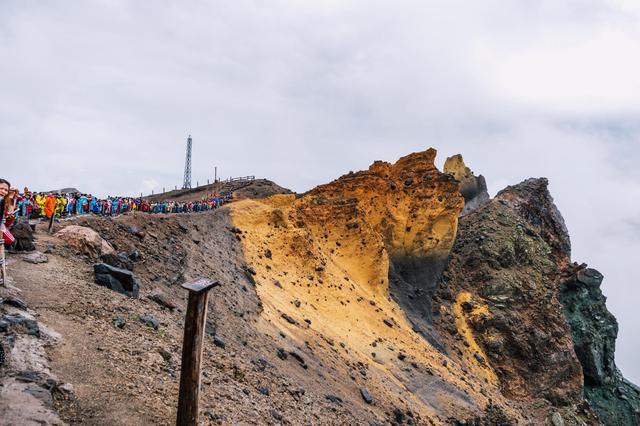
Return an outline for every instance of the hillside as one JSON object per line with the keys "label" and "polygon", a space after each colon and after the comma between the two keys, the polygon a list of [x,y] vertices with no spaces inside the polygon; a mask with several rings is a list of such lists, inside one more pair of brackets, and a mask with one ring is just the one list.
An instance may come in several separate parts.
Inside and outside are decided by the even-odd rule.
{"label": "hillside", "polygon": [[[11,288],[0,288],[0,338],[8,354],[1,372],[0,415],[16,424],[173,424],[175,420],[186,293],[178,284],[203,276],[222,283],[211,294],[203,370],[202,424],[539,425],[632,425],[640,423],[640,390],[621,376],[613,361],[617,325],[599,288],[603,278],[597,271],[572,262],[569,235],[543,179],[531,179],[509,187],[490,200],[483,177],[473,175],[459,155],[447,160],[444,173],[435,168],[435,149],[404,156],[395,163],[375,162],[368,170],[348,174],[297,197],[267,181],[234,190],[237,201],[212,212],[173,215],[128,214],[116,218],[82,217],[56,224],[56,231],[68,228],[51,236],[38,227],[36,246],[48,259],[36,265],[22,259],[22,254],[10,254]],[[93,264],[104,262],[133,271],[140,284],[137,299],[95,284]],[[67,235],[89,227],[98,234],[79,245]],[[200,196],[200,190],[169,195],[181,201]]]}
{"label": "hillside", "polygon": [[248,181],[222,181],[212,184],[204,185],[189,189],[180,189],[176,190],[144,197],[146,199],[150,201],[176,201],[180,202],[199,201],[204,197],[209,198],[217,193],[224,197],[235,199],[252,198],[264,198],[278,194],[289,194],[293,192],[274,183],[266,179],[255,179]]}

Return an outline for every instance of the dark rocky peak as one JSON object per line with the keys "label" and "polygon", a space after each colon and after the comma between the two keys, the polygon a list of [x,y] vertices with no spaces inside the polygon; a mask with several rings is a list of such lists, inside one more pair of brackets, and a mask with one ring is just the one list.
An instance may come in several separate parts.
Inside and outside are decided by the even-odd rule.
{"label": "dark rocky peak", "polygon": [[571,254],[571,246],[569,234],[563,218],[556,205],[548,189],[548,180],[544,178],[530,178],[516,185],[506,187],[496,195],[495,200],[510,207],[522,217],[529,232],[534,232],[541,236],[552,248],[557,256],[564,257],[568,262]]}

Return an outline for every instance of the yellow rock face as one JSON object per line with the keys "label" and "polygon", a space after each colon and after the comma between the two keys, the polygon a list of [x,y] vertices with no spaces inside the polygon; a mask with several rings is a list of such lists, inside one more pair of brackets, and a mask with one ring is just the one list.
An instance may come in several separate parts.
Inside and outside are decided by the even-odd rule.
{"label": "yellow rock face", "polygon": [[453,156],[446,159],[444,164],[443,171],[454,176],[456,180],[461,181],[466,178],[472,176],[472,171],[465,165],[463,157],[459,154]]}
{"label": "yellow rock face", "polygon": [[[451,176],[439,172],[434,165],[436,150],[431,149],[403,157],[394,164],[376,162],[366,171],[348,174],[333,182],[316,188],[298,198],[294,195],[281,195],[258,201],[246,200],[231,204],[233,224],[242,230],[242,241],[246,262],[255,269],[256,290],[263,304],[263,332],[273,333],[274,327],[299,343],[315,339],[344,345],[344,356],[375,367],[407,394],[405,398],[415,399],[425,415],[432,415],[434,410],[473,410],[473,402],[449,403],[446,394],[438,395],[439,390],[414,391],[402,384],[403,376],[397,359],[400,352],[416,362],[450,378],[450,383],[469,393],[477,393],[472,384],[460,381],[456,372],[457,366],[443,366],[443,356],[413,330],[400,307],[389,295],[389,267],[394,258],[419,258],[446,256],[454,244],[458,217],[463,207],[463,199],[459,193],[459,183]],[[477,398],[481,405],[484,395]],[[493,379],[492,372],[485,377]],[[388,388],[388,392],[401,392]]]}

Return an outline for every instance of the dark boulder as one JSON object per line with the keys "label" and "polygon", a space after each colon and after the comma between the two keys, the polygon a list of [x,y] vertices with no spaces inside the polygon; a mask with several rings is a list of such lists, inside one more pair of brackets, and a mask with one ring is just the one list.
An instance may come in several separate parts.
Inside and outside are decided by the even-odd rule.
{"label": "dark boulder", "polygon": [[35,251],[35,246],[33,242],[34,238],[33,234],[33,230],[27,221],[21,219],[16,222],[11,228],[11,232],[15,238],[15,241],[12,247],[13,250],[18,251]]}
{"label": "dark boulder", "polygon": [[132,271],[134,266],[132,260],[129,256],[130,253],[122,252],[117,254],[110,253],[102,255],[101,258],[102,261],[107,264],[114,267],[127,270]]}
{"label": "dark boulder", "polygon": [[4,304],[10,306],[23,310],[27,310],[27,306],[25,302],[18,298],[11,296],[9,296],[4,298],[0,298],[0,304]]}
{"label": "dark boulder", "polygon": [[103,286],[133,298],[137,298],[139,294],[139,282],[136,276],[130,271],[112,266],[105,263],[94,264],[95,282],[99,285]]}
{"label": "dark boulder", "polygon": [[40,338],[40,329],[37,321],[18,314],[5,314],[0,320],[0,332],[18,331],[28,335],[31,335]]}

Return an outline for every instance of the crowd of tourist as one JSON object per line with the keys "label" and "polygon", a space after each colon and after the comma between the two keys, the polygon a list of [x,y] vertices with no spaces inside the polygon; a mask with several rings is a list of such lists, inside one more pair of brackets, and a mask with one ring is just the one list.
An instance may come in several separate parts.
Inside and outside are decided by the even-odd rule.
{"label": "crowd of tourist", "polygon": [[217,194],[212,194],[197,201],[182,202],[172,201],[150,201],[144,198],[124,197],[109,197],[102,199],[90,194],[74,193],[65,194],[57,193],[34,193],[25,188],[23,192],[16,194],[14,216],[19,217],[33,218],[44,217],[50,218],[54,215],[61,218],[82,215],[93,215],[113,216],[135,211],[158,214],[163,213],[188,213],[212,210],[221,206],[228,199]]}
{"label": "crowd of tourist", "polygon": [[4,247],[13,245],[13,237],[10,230],[12,225],[17,219],[24,220],[39,218],[67,218],[75,216],[88,215],[114,216],[131,212],[141,212],[154,214],[173,213],[187,213],[209,211],[219,207],[230,199],[230,195],[221,196],[217,194],[209,194],[196,201],[183,202],[173,201],[152,201],[143,197],[109,197],[102,199],[90,194],[74,193],[55,193],[31,192],[27,187],[22,191],[12,188],[7,180],[0,178],[0,229],[2,236],[0,243],[0,284],[4,284],[6,274],[4,260]]}

